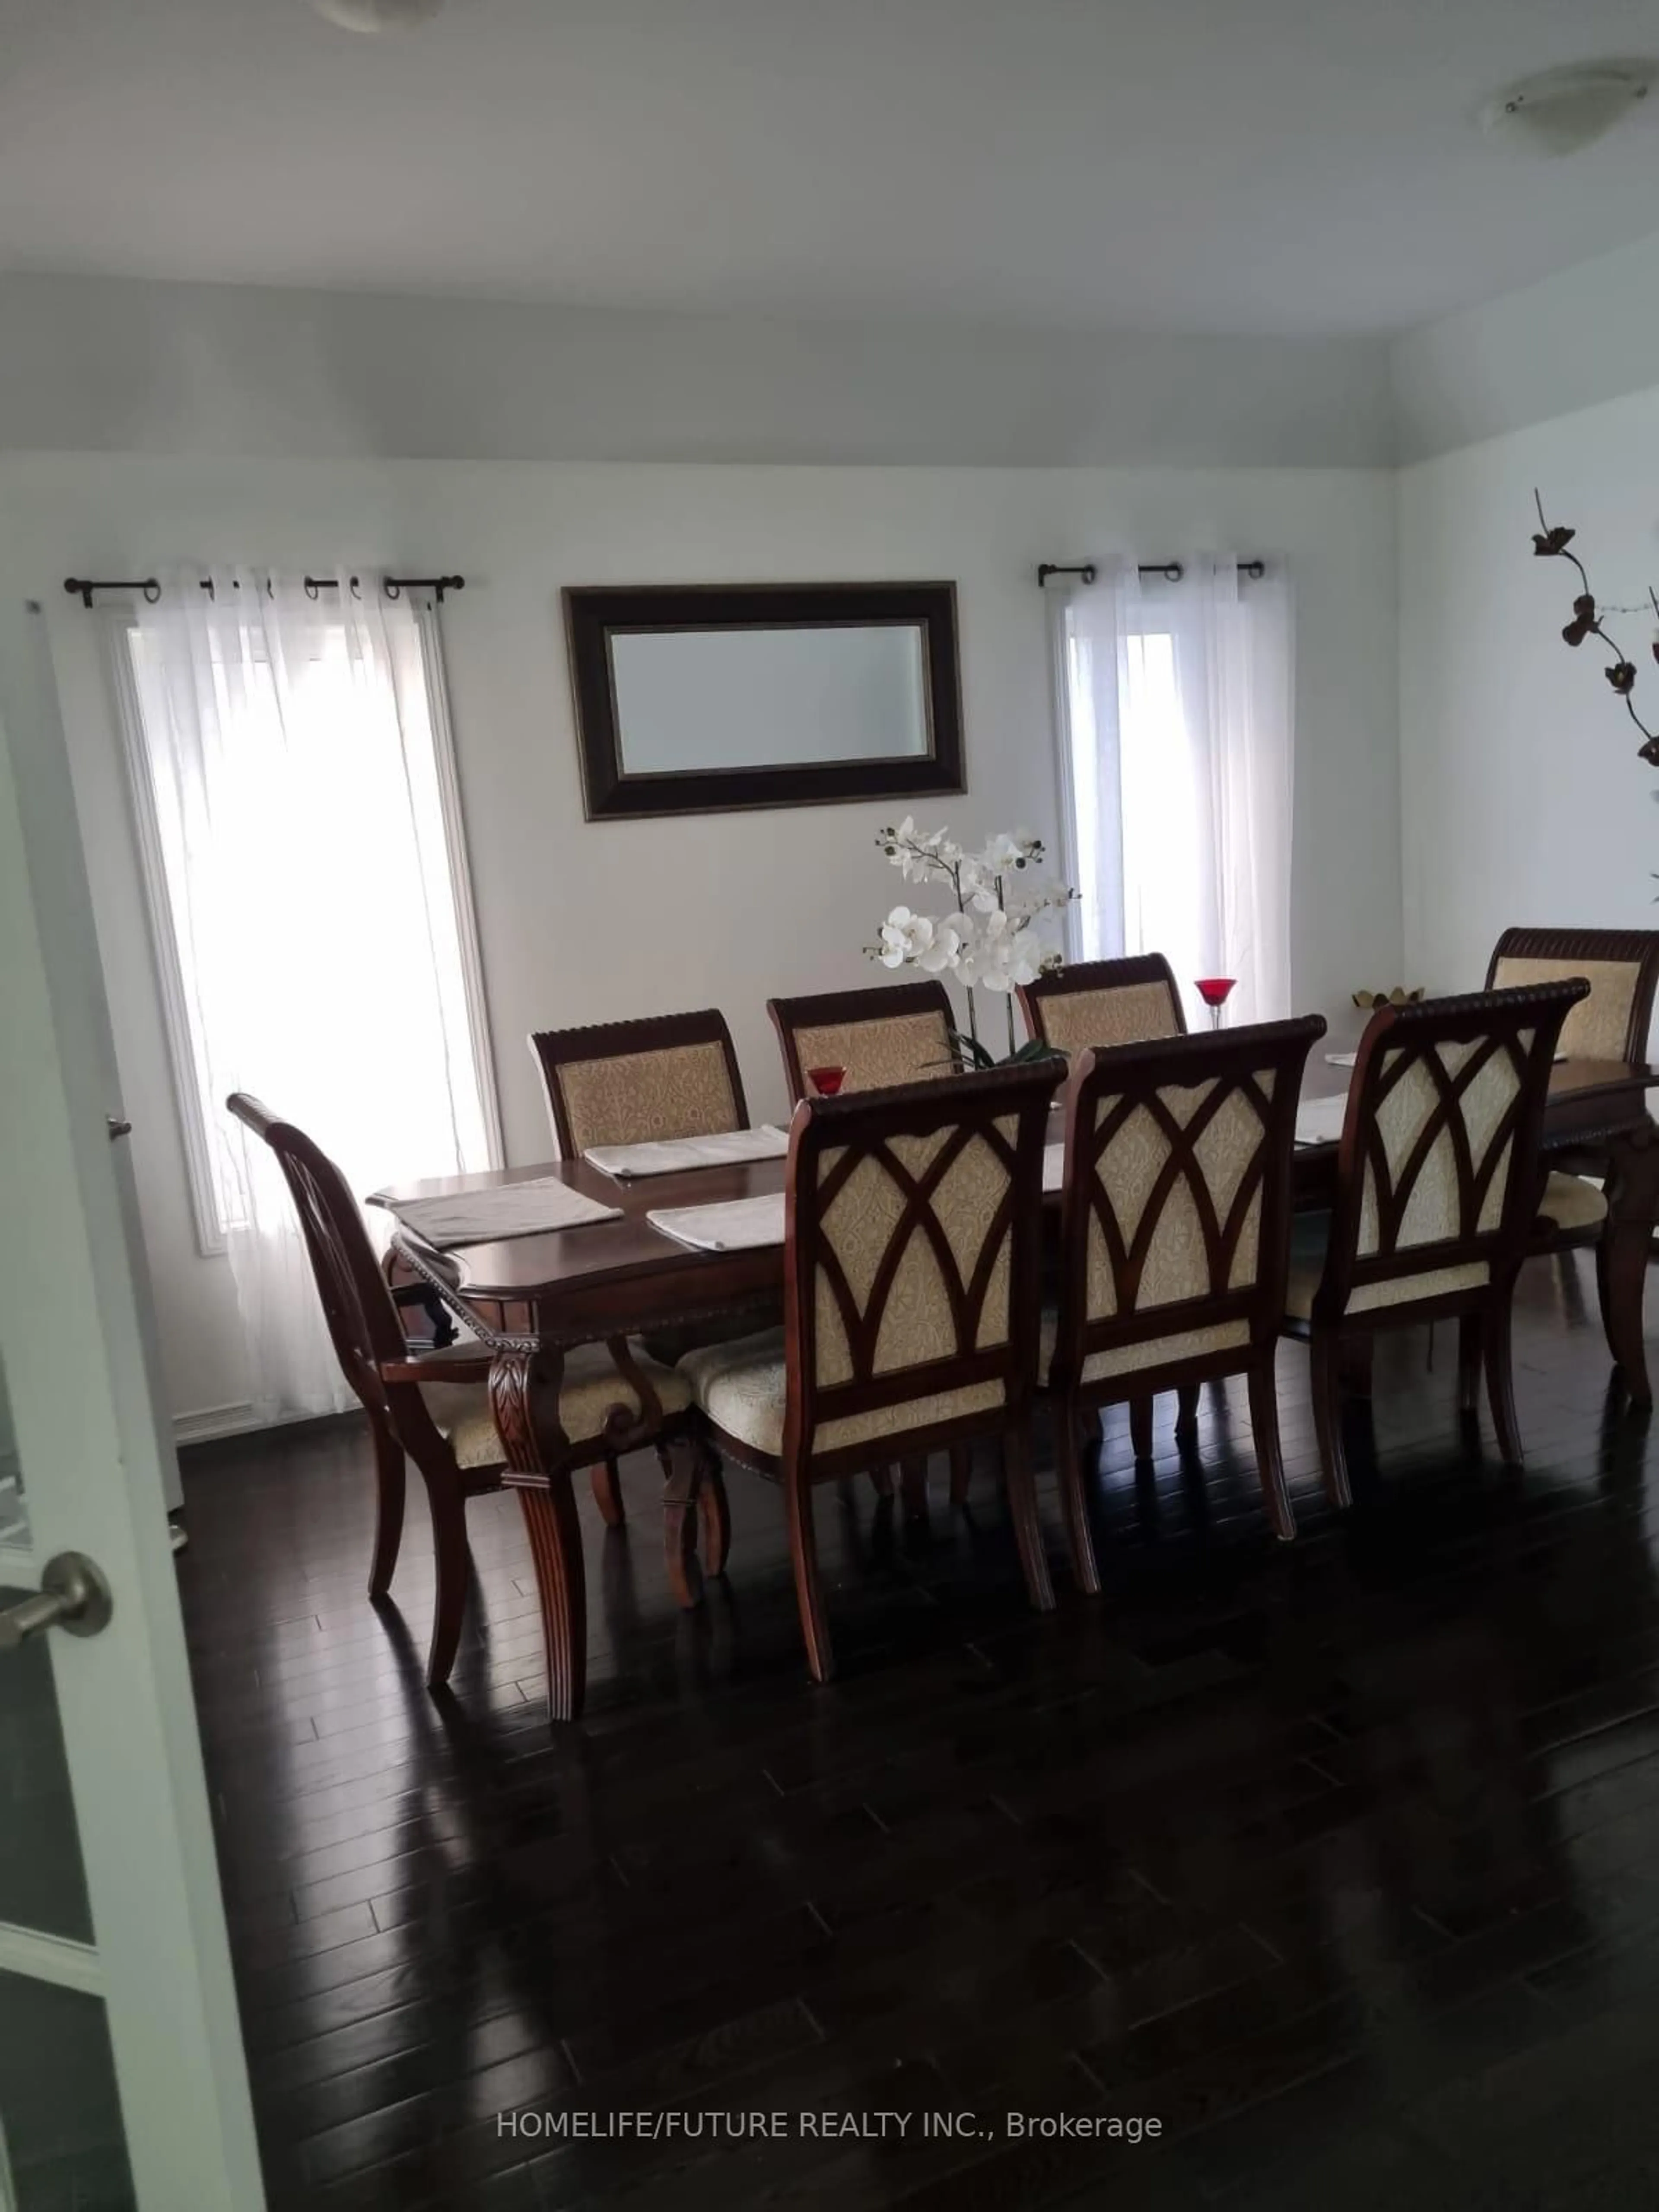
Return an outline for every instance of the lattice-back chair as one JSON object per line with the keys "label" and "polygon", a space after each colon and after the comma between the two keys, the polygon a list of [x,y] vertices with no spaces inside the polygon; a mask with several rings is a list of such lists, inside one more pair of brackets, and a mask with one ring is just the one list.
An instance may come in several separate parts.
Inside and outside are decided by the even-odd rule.
{"label": "lattice-back chair", "polygon": [[1067,1095],[1058,1305],[1044,1320],[1044,1371],[1055,1405],[1061,1493],[1075,1573],[1085,1592],[1099,1587],[1079,1466],[1079,1429],[1089,1410],[1128,1401],[1137,1457],[1150,1455],[1152,1394],[1246,1374],[1260,1479],[1276,1534],[1287,1541],[1296,1533],[1279,1446],[1273,1364],[1285,1303],[1296,1111],[1305,1059],[1327,1024],[1314,1016],[1291,1021],[1079,1053]]}
{"label": "lattice-back chair", "polygon": [[1285,1331],[1310,1343],[1314,1410],[1325,1482],[1336,1504],[1352,1502],[1341,1437],[1339,1371],[1345,1342],[1391,1327],[1455,1316],[1462,1322],[1462,1400],[1472,1412],[1475,1354],[1484,1364],[1494,1428],[1506,1462],[1519,1465],[1522,1455],[1513,1403],[1510,1332],[1514,1287],[1534,1220],[1542,1122],[1552,1066],[1564,1020],[1589,988],[1579,979],[1381,1008],[1370,1019],[1359,1045],[1338,1154],[1335,1200],[1329,1217],[1300,1216],[1291,1255]]}
{"label": "lattice-back chair", "polygon": [[541,1071],[561,1158],[575,1158],[588,1149],[722,1133],[748,1126],[743,1085],[727,1024],[719,1010],[706,1010],[535,1033],[529,1039]]}
{"label": "lattice-back chair", "polygon": [[[1512,927],[1504,933],[1492,953],[1486,981],[1489,988],[1581,977],[1590,986],[1588,997],[1571,1010],[1563,1026],[1559,1049],[1570,1059],[1645,1062],[1659,975],[1659,931]],[[1553,1252],[1600,1243],[1607,1218],[1607,1200],[1597,1179],[1607,1176],[1610,1163],[1604,1149],[1577,1146],[1543,1178],[1533,1250]],[[1605,1259],[1598,1253],[1598,1285],[1606,1302]]]}
{"label": "lattice-back chair", "polygon": [[914,1084],[950,1075],[955,1067],[951,1039],[955,1023],[945,985],[935,979],[839,993],[769,1000],[768,1010],[779,1037],[790,1099],[796,1103],[809,1094],[808,1071],[822,1066],[844,1068],[843,1093]]}
{"label": "lattice-back chair", "polygon": [[1045,1610],[1054,1603],[1034,1494],[1030,1430],[1037,1374],[1042,1157],[1050,1103],[1062,1070],[1054,1061],[853,1097],[803,1101],[791,1122],[784,1328],[739,1343],[696,1352],[682,1363],[720,1450],[783,1484],[799,1606],[812,1675],[828,1680],[835,1665],[817,1566],[812,1488],[895,1455],[908,1464],[930,1450],[990,1435],[1000,1442],[1019,1554],[1032,1604]]}
{"label": "lattice-back chair", "polygon": [[[434,1534],[436,1594],[427,1680],[434,1687],[448,1679],[459,1643],[471,1575],[464,1511],[469,1498],[501,1488],[506,1460],[489,1403],[489,1352],[475,1340],[422,1352],[411,1349],[354,1195],[339,1170],[310,1139],[246,1093],[228,1099],[228,1109],[271,1149],[294,1200],[331,1341],[347,1382],[369,1417],[379,1508],[368,1591],[372,1600],[385,1596],[397,1561],[404,1519],[405,1455],[414,1460],[427,1488]],[[547,1408],[568,1443],[566,1468],[593,1467],[597,1478],[608,1457],[664,1436],[689,1406],[689,1390],[682,1377],[641,1356],[625,1339],[565,1354],[556,1407]],[[671,1575],[679,1563],[680,1530],[677,1516],[668,1541]],[[717,1471],[708,1512],[725,1526]]]}
{"label": "lattice-back chair", "polygon": [[1088,1048],[1097,1049],[1181,1036],[1188,1030],[1182,999],[1166,957],[1154,953],[1068,965],[1021,988],[1018,994],[1028,1033],[1071,1056]]}

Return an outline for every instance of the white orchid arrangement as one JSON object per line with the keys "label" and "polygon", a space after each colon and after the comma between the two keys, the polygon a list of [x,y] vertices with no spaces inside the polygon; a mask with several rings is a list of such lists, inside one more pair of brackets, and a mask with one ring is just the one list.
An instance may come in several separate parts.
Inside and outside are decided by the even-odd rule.
{"label": "white orchid arrangement", "polygon": [[1048,1056],[1049,1048],[1035,1040],[1021,1048],[1015,1041],[1012,994],[1062,963],[1058,917],[1076,894],[1038,873],[1046,855],[1041,838],[1024,830],[997,832],[981,849],[970,851],[951,839],[945,829],[923,834],[909,817],[878,834],[877,844],[908,883],[942,882],[950,887],[952,910],[937,916],[898,905],[891,910],[867,954],[891,969],[913,965],[930,974],[952,977],[964,988],[968,1027],[953,1040],[964,1062],[981,1067],[995,1062],[979,1036],[975,993],[981,988],[1001,995],[1005,1000],[1010,1060]]}

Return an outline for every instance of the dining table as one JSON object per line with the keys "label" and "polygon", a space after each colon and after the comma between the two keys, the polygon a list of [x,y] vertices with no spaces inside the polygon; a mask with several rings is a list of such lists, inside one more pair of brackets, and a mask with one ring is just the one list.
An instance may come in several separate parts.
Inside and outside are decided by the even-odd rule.
{"label": "dining table", "polygon": [[[492,1352],[491,1397],[496,1407],[527,1407],[548,1355],[576,1345],[667,1331],[753,1312],[757,1329],[776,1313],[783,1285],[782,1244],[714,1251],[690,1248],[652,1225],[648,1212],[774,1194],[784,1189],[787,1161],[775,1158],[619,1181],[581,1158],[410,1182],[375,1193],[371,1202],[396,1210],[414,1201],[490,1190],[516,1182],[556,1180],[620,1212],[592,1224],[438,1249],[402,1227],[393,1231],[392,1250]],[[1644,1283],[1659,1212],[1659,1130],[1647,1108],[1659,1071],[1644,1063],[1565,1058],[1553,1066],[1541,1139],[1546,1163],[1591,1164],[1604,1178],[1608,1206],[1596,1261],[1607,1346],[1629,1400],[1639,1408],[1652,1404],[1644,1343]],[[560,1510],[541,1519],[545,1536],[537,1547],[553,1718],[578,1717],[585,1686],[585,1566],[568,1469],[543,1465],[538,1420],[522,1417],[501,1425],[508,1471],[552,1486]],[[1335,1186],[1337,1142],[1298,1143],[1293,1163],[1293,1204],[1299,1212],[1328,1206]],[[1316,1055],[1304,1078],[1303,1103],[1342,1095],[1351,1071]],[[1058,1212],[1058,1194],[1048,1193],[1044,1205]]]}

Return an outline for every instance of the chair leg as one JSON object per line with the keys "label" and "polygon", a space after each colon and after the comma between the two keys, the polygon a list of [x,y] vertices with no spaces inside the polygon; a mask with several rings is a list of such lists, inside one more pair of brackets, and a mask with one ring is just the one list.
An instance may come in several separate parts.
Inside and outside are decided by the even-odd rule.
{"label": "chair leg", "polygon": [[427,1669],[427,1686],[435,1689],[446,1683],[453,1668],[463,1624],[471,1577],[471,1563],[465,1528],[465,1498],[457,1483],[441,1484],[427,1478],[433,1528],[436,1585],[434,1624]]}
{"label": "chair leg", "polygon": [[665,1564],[671,1592],[682,1609],[694,1609],[702,1600],[701,1575],[696,1549],[699,1519],[698,1500],[703,1469],[695,1439],[683,1436],[658,1447],[658,1455],[665,1476],[663,1499]]}
{"label": "chair leg", "polygon": [[1340,1340],[1333,1331],[1316,1331],[1310,1340],[1310,1381],[1316,1437],[1324,1483],[1331,1501],[1339,1510],[1349,1507],[1352,1501],[1342,1434],[1340,1369]]}
{"label": "chair leg", "polygon": [[1477,1413],[1482,1360],[1482,1327],[1480,1315],[1466,1315],[1460,1319],[1458,1326],[1458,1409],[1461,1414],[1472,1415]]}
{"label": "chair leg", "polygon": [[1091,1446],[1097,1448],[1103,1441],[1103,1431],[1102,1413],[1099,1407],[1091,1406],[1084,1410],[1081,1415],[1081,1435]]}
{"label": "chair leg", "polygon": [[878,1498],[890,1499],[894,1492],[892,1469],[885,1465],[872,1468],[869,1471],[869,1477]]}
{"label": "chair leg", "polygon": [[834,1678],[835,1662],[819,1579],[811,1486],[787,1471],[785,1480],[788,1534],[798,1604],[810,1672],[816,1681],[824,1684]]}
{"label": "chair leg", "polygon": [[1085,1595],[1098,1595],[1100,1583],[1084,1492],[1079,1439],[1081,1415],[1061,1401],[1053,1409],[1055,1453],[1062,1510],[1074,1579]]}
{"label": "chair leg", "polygon": [[593,1465],[589,1473],[595,1501],[605,1526],[613,1528],[624,1524],[626,1517],[625,1504],[620,1480],[618,1464],[615,1457],[611,1456]]}
{"label": "chair leg", "polygon": [[1483,1333],[1487,1392],[1497,1441],[1504,1464],[1515,1468],[1523,1465],[1523,1455],[1514,1402],[1511,1340],[1511,1300],[1506,1296],[1497,1301],[1488,1311]]}
{"label": "chair leg", "polygon": [[1197,1428],[1202,1387],[1197,1383],[1180,1387],[1177,1393],[1178,1408],[1176,1431],[1178,1436],[1188,1434]]}
{"label": "chair leg", "polygon": [[927,1519],[928,1509],[927,1487],[927,1460],[925,1455],[907,1458],[900,1462],[900,1480],[905,1517],[910,1522],[922,1522]]}
{"label": "chair leg", "polygon": [[548,1486],[521,1489],[520,1501],[535,1568],[546,1651],[550,1718],[571,1721],[579,1716],[584,1698],[586,1650],[586,1605],[580,1534],[568,1468],[550,1476]]}
{"label": "chair leg", "polygon": [[1054,1604],[1037,1506],[1028,1422],[1006,1432],[1001,1443],[1005,1478],[1020,1559],[1032,1606],[1039,1611],[1052,1611]]}
{"label": "chair leg", "polygon": [[376,1531],[367,1592],[371,1599],[384,1597],[389,1587],[399,1552],[405,1499],[405,1455],[390,1431],[377,1418],[372,1430],[374,1456],[377,1498]]}
{"label": "chair leg", "polygon": [[702,1522],[704,1567],[708,1575],[724,1574],[731,1547],[731,1523],[728,1501],[720,1456],[706,1441],[698,1446],[703,1458],[697,1498]]}
{"label": "chair leg", "polygon": [[1263,1364],[1251,1370],[1248,1380],[1249,1401],[1259,1474],[1264,1498],[1276,1535],[1282,1541],[1291,1541],[1296,1535],[1296,1524],[1285,1478],[1281,1448],[1273,1360],[1271,1352]]}
{"label": "chair leg", "polygon": [[1140,1395],[1130,1401],[1130,1425],[1133,1453],[1137,1462],[1150,1460],[1152,1455],[1152,1438],[1154,1400],[1149,1395]]}
{"label": "chair leg", "polygon": [[949,1453],[950,1479],[950,1503],[953,1508],[965,1505],[969,1499],[973,1465],[971,1448],[964,1443],[951,1446]]}

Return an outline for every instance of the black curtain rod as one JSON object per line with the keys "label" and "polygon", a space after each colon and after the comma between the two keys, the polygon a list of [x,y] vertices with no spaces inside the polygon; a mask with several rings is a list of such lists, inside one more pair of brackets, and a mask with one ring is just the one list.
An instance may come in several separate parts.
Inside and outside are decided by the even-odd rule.
{"label": "black curtain rod", "polygon": [[[1037,579],[1040,586],[1045,585],[1049,577],[1055,574],[1076,574],[1089,585],[1097,580],[1097,572],[1095,563],[1066,564],[1042,562],[1037,568]],[[1141,576],[1158,575],[1172,583],[1181,581],[1186,573],[1181,562],[1171,561],[1137,564]],[[1237,563],[1240,574],[1254,580],[1260,580],[1266,574],[1266,563],[1261,560],[1254,558]]]}
{"label": "black curtain rod", "polygon": [[[94,580],[70,577],[63,581],[65,592],[79,597],[88,610],[93,606],[93,595],[99,592],[138,592],[148,604],[156,604],[161,596],[161,581],[153,576],[143,579]],[[436,577],[386,576],[381,580],[386,596],[396,601],[405,591],[432,590],[439,605],[443,604],[447,592],[465,588],[465,578],[458,574]],[[306,595],[314,600],[324,589],[341,589],[340,579],[306,576],[302,579]],[[200,588],[213,595],[216,590],[212,578],[198,579]],[[352,575],[346,581],[353,594],[359,594],[359,579]]]}

